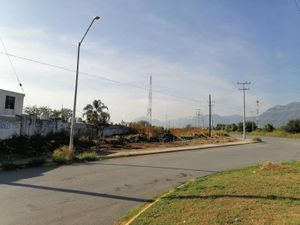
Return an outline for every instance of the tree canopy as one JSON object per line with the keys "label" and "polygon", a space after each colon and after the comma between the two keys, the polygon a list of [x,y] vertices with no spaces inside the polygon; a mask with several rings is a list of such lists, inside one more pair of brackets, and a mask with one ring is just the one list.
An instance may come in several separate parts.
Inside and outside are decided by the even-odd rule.
{"label": "tree canopy", "polygon": [[110,115],[108,112],[108,107],[99,99],[100,100],[95,100],[91,103],[93,104],[88,104],[83,108],[84,112],[84,115],[89,123],[93,124],[98,128],[99,128],[108,124],[110,119]]}

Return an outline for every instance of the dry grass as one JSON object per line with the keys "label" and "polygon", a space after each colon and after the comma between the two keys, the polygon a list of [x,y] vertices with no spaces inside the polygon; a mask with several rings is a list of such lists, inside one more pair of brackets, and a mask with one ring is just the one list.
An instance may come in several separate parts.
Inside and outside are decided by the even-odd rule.
{"label": "dry grass", "polygon": [[131,225],[170,225],[182,224],[197,225],[249,225],[300,225],[300,162],[287,163],[278,165],[268,162],[260,166],[220,173],[191,182],[164,198],[145,212],[134,221]]}
{"label": "dry grass", "polygon": [[160,142],[146,143],[148,142],[142,143],[128,143],[124,145],[116,145],[114,146],[110,144],[102,144],[100,148],[95,147],[91,150],[96,151],[101,155],[106,153],[107,152],[113,153],[123,151],[136,150],[157,149],[167,148],[178,147],[193,146],[209,144],[219,144],[233,142],[240,140],[236,138],[226,137],[214,137],[212,138],[196,138],[189,140],[183,140],[171,142]]}

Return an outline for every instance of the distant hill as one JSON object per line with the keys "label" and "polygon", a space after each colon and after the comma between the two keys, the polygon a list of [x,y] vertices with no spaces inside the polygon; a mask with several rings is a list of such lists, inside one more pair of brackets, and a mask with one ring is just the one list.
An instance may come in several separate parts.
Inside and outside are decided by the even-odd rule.
{"label": "distant hill", "polygon": [[277,127],[287,124],[288,121],[294,119],[300,119],[300,102],[295,102],[285,105],[278,105],[271,108],[266,111],[259,116],[259,126],[263,126],[267,123],[273,124],[276,128]]}
{"label": "distant hill", "polygon": [[[275,106],[269,109],[260,115],[259,120],[259,126],[262,127],[268,123],[273,124],[276,128],[285,125],[289,120],[296,119],[300,119],[300,102],[295,102],[285,105],[281,105]],[[213,124],[214,126],[219,123],[226,124],[237,123],[242,121],[242,116],[238,115],[222,116],[215,114],[213,116]],[[169,121],[171,127],[176,127],[180,128],[184,127],[189,124],[196,127],[197,121],[196,117],[184,117]],[[208,126],[208,115],[206,115],[201,117],[200,122],[200,126]],[[152,124],[158,126],[167,126],[166,121],[154,120],[153,119]],[[136,122],[142,120],[147,120],[147,117],[141,117],[134,120]],[[247,120],[256,120],[256,117],[248,117]]]}
{"label": "distant hill", "polygon": [[[237,115],[227,116],[222,116],[215,114],[213,114],[213,124],[214,126],[219,123],[229,124],[233,123],[237,123],[241,121],[242,121],[242,116]],[[170,120],[170,126],[180,128],[185,127],[189,124],[193,125],[191,126],[196,126],[197,122],[197,118],[195,117],[182,117],[174,120]],[[208,126],[208,115],[207,115],[200,117],[200,126]],[[164,126],[164,127],[168,125],[166,121],[154,120],[153,119],[152,124],[158,126]],[[146,117],[139,117],[134,120],[134,122],[144,120],[148,121]]]}

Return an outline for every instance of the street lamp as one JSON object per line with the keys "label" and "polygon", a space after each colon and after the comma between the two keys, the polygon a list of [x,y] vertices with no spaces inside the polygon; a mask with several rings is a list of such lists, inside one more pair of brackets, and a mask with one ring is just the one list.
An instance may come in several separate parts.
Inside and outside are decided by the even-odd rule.
{"label": "street lamp", "polygon": [[76,75],[75,86],[74,99],[72,117],[71,121],[70,138],[69,145],[69,149],[73,150],[74,142],[74,133],[75,117],[76,111],[77,93],[78,80],[79,68],[80,48],[82,43],[84,39],[91,27],[95,20],[101,19],[100,18],[99,16],[95,16],[91,22],[84,35],[80,41],[79,41],[78,45],[77,60]]}

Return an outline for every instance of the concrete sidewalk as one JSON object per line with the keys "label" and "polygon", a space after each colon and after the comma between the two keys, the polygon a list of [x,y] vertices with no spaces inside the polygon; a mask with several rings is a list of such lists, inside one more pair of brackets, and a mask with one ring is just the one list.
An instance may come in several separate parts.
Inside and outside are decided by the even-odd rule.
{"label": "concrete sidewalk", "polygon": [[234,142],[222,143],[206,144],[191,146],[170,147],[168,148],[151,148],[147,149],[131,150],[121,150],[123,151],[113,153],[109,155],[103,156],[101,156],[101,158],[106,159],[135,156],[144,155],[156,154],[174,152],[184,151],[188,151],[204,149],[220,147],[224,147],[247,144],[256,143],[256,142],[250,139],[246,139],[248,140],[243,140]]}

